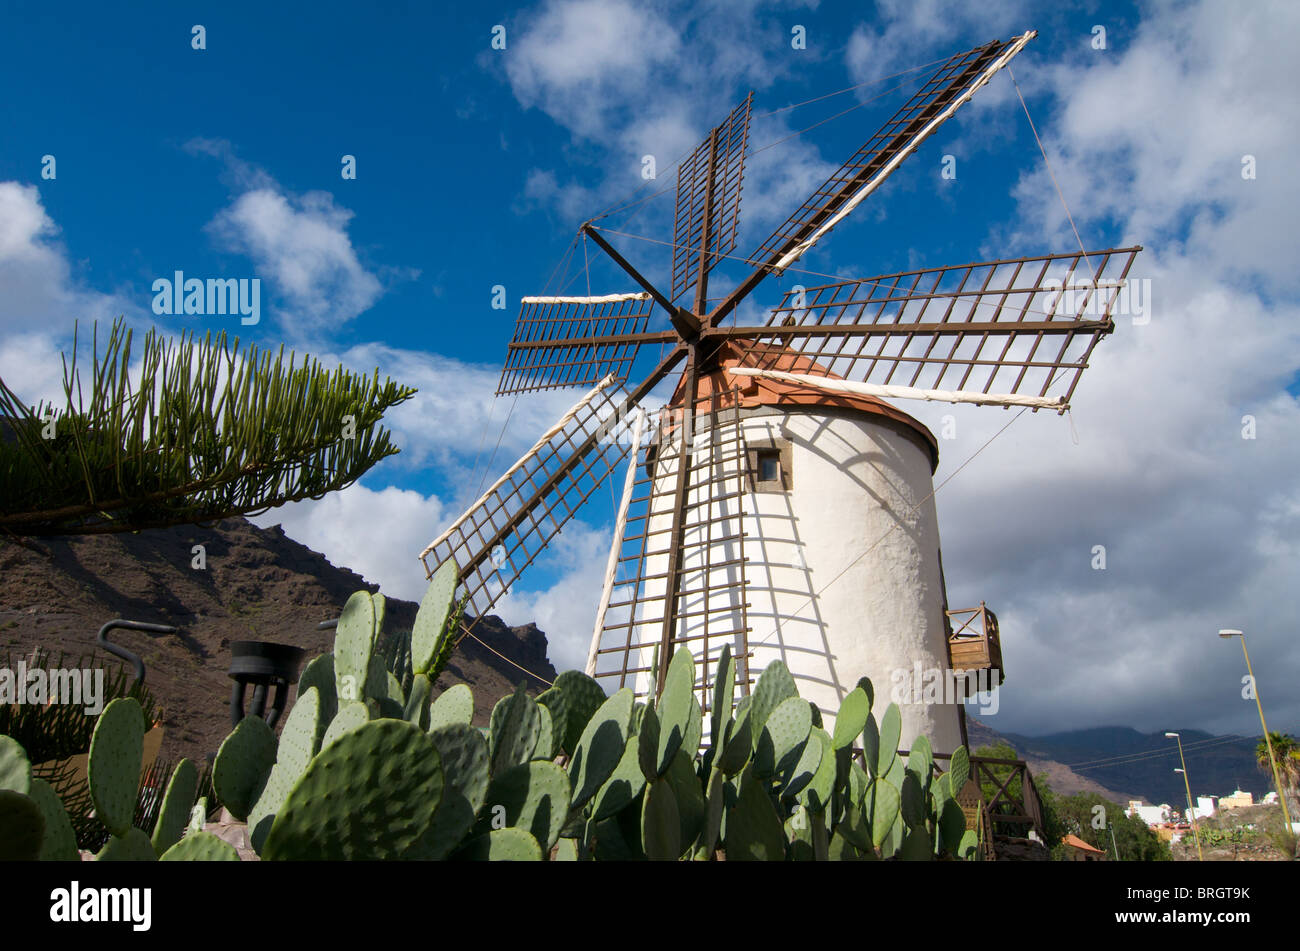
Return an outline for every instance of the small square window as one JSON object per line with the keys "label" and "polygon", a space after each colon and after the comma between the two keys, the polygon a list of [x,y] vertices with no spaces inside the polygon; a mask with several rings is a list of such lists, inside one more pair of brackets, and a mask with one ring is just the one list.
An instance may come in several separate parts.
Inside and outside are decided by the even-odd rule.
{"label": "small square window", "polygon": [[791,491],[791,464],[789,444],[782,440],[774,440],[771,444],[756,446],[750,445],[747,450],[751,491],[779,493]]}

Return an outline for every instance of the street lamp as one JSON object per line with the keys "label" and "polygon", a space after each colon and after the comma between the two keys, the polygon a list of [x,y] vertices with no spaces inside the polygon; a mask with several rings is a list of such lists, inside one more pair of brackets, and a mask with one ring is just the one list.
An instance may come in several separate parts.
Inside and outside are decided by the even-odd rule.
{"label": "street lamp", "polygon": [[1183,774],[1185,785],[1188,807],[1188,815],[1191,822],[1198,853],[1198,860],[1203,861],[1203,857],[1195,813],[1190,792],[1190,785],[1185,766],[1185,761],[1181,744],[1180,734],[1175,732],[1166,732],[1165,737],[1170,738],[1175,738],[1177,742],[1182,768],[1174,771]]}
{"label": "street lamp", "polygon": [[1240,638],[1253,692],[1259,713],[1266,747],[1268,752],[1274,780],[1279,797],[1287,830],[1291,830],[1291,822],[1285,792],[1280,781],[1278,769],[1263,712],[1256,680],[1254,676],[1243,631],[1238,630],[1224,629],[1219,631],[1219,637],[1226,639],[1236,637]]}

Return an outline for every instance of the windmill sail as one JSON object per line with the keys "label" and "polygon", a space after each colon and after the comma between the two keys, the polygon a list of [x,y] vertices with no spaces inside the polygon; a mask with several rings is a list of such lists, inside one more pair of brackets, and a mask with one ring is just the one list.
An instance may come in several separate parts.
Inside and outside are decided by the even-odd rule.
{"label": "windmill sail", "polygon": [[727,337],[755,339],[749,351],[753,367],[768,368],[794,349],[842,379],[888,386],[1046,397],[1052,385],[1064,382],[1063,398],[1068,402],[1096,342],[1113,328],[1112,316],[1138,247],[1051,255],[916,270],[789,291],[771,313],[766,329],[726,328],[719,331]]}
{"label": "windmill sail", "polygon": [[[673,406],[663,410],[636,458],[637,470],[624,532],[615,541],[618,566],[595,658],[595,677],[609,693],[626,685],[642,696],[655,694],[658,672],[653,665],[657,656],[661,667],[679,644],[689,646],[696,658],[698,698],[707,713],[711,697],[711,678],[720,651],[727,643],[737,660],[738,684],[745,693],[750,683],[743,499],[747,491],[745,452],[737,408],[710,411],[701,403],[692,419]],[[686,481],[679,508],[676,486],[685,466]],[[670,626],[670,640],[664,644],[665,624]],[[671,576],[676,594],[668,595]]]}
{"label": "windmill sail", "polygon": [[611,425],[621,407],[612,378],[607,378],[574,406],[467,511],[419,555],[428,573],[451,557],[460,568],[460,581],[474,615],[483,616],[509,591],[512,584],[618,466],[629,450],[613,436]]}
{"label": "windmill sail", "polygon": [[524,297],[497,391],[498,395],[577,386],[592,386],[608,374],[625,379],[644,339],[664,339],[665,334],[644,335],[653,305],[647,292],[589,297]]}
{"label": "windmill sail", "polygon": [[748,258],[759,267],[709,314],[709,324],[716,327],[768,274],[786,269],[859,204],[925,140],[1037,34],[1031,31],[1007,41],[996,41],[949,58],[893,117],[821,186]]}
{"label": "windmill sail", "polygon": [[739,222],[739,209],[753,93],[751,94],[679,165],[674,224],[671,300],[676,300],[696,283],[702,271],[710,272],[719,259],[734,250]]}

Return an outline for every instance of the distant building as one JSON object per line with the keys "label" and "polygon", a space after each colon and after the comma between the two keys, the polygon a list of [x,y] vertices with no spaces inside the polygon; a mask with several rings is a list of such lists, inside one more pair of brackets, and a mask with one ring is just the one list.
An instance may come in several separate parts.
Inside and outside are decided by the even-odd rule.
{"label": "distant building", "polygon": [[1263,798],[1261,802],[1265,804],[1277,804],[1278,800],[1277,792],[1269,791]]}
{"label": "distant building", "polygon": [[1151,828],[1169,820],[1174,812],[1169,804],[1153,805],[1146,805],[1140,800],[1131,800],[1125,815],[1138,817]]}
{"label": "distant building", "polygon": [[1219,797],[1211,796],[1198,796],[1195,810],[1196,818],[1205,818],[1212,817],[1216,811],[1216,802]]}
{"label": "distant building", "polygon": [[1249,792],[1238,789],[1230,796],[1226,796],[1219,799],[1219,809],[1226,810],[1248,807],[1254,805],[1253,794]]}
{"label": "distant building", "polygon": [[1061,843],[1064,847],[1064,858],[1068,861],[1100,861],[1106,859],[1106,853],[1102,850],[1096,848],[1073,834],[1067,834],[1062,838]]}

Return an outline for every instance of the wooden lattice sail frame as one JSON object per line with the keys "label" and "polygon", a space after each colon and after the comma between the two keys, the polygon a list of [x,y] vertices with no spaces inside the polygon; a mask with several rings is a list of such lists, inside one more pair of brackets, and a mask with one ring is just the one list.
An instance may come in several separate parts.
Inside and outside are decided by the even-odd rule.
{"label": "wooden lattice sail frame", "polygon": [[[729,641],[748,682],[745,563],[740,511],[721,504],[734,492],[743,494],[744,456],[738,425],[700,395],[700,377],[716,369],[718,352],[743,350],[745,366],[732,370],[739,387],[745,375],[769,376],[787,383],[880,396],[1028,406],[1064,412],[1095,345],[1114,328],[1111,312],[1139,247],[1042,255],[901,272],[789,291],[762,325],[722,324],[767,276],[787,270],[873,193],[896,168],[1034,38],[1033,31],[957,54],[944,61],[896,113],[746,259],[753,270],[710,309],[709,273],[736,245],[752,93],[682,163],[678,176],[670,291],[666,294],[638,271],[590,220],[580,228],[640,289],[632,293],[524,299],[497,392],[511,394],[598,383],[452,526],[421,553],[427,572],[454,556],[474,616],[487,613],[618,465],[631,458],[589,667],[615,688],[648,673],[657,692],[688,618],[709,618],[698,641],[699,699],[707,706],[713,652]],[[628,422],[657,384],[681,369],[674,405],[653,421],[640,417],[637,440],[627,440]],[[663,347],[658,363],[635,384],[627,383],[641,346]],[[793,352],[816,371],[791,374],[779,366]],[[710,563],[718,539],[732,539],[727,565]],[[667,314],[668,329],[650,330],[655,306]],[[662,563],[653,578],[645,574],[651,555]],[[617,658],[612,669],[598,670],[600,658]],[[654,515],[667,512],[668,523],[651,525]],[[1064,393],[1048,395],[1064,379]]]}

